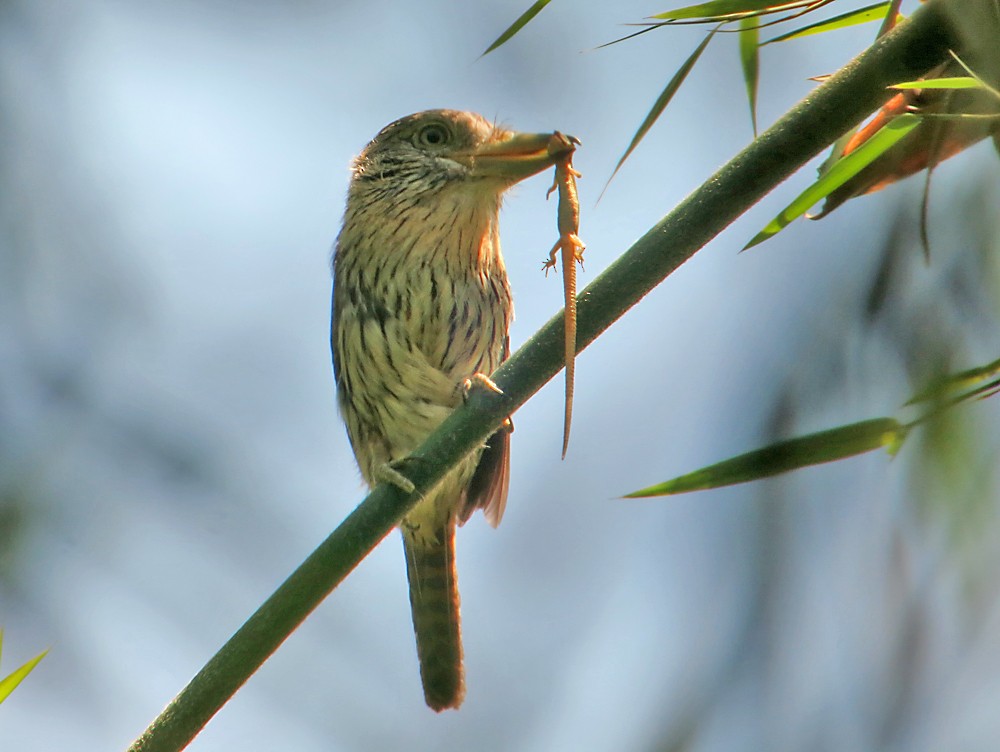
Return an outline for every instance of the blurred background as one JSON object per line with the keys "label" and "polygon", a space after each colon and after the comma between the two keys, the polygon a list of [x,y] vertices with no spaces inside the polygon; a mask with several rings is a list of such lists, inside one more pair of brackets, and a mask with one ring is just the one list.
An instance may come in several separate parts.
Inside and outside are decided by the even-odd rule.
{"label": "blurred background", "polygon": [[[673,104],[595,206],[606,179],[662,87],[702,38],[703,28],[661,30],[603,50],[591,49],[632,30],[620,25],[667,8],[653,3],[554,3],[507,46],[476,59],[528,2],[164,2],[8,0],[0,5],[0,616],[4,675],[48,646],[52,652],[0,708],[0,750],[124,750],[247,616],[365,495],[335,405],[328,342],[330,247],[339,227],[351,158],[387,121],[429,107],[472,109],[525,131],[561,130],[578,136],[587,282],[752,137],[734,38],[714,41]],[[477,515],[458,535],[468,692],[462,710],[437,716],[423,705],[410,621],[402,547],[395,533],[384,541],[202,732],[192,750],[993,750],[1000,739],[1000,526],[997,515],[1000,401],[977,403],[914,435],[893,459],[881,452],[743,487],[640,502],[620,495],[789,435],[892,414],[933,375],[981,365],[1000,356],[997,161],[986,142],[936,172],[930,209],[931,263],[925,265],[917,238],[921,178],[846,205],[820,223],[801,222],[742,256],[737,251],[815,175],[808,167],[686,264],[579,358],[573,441],[561,463],[561,375],[516,415],[509,510],[496,532]],[[519,186],[505,204],[502,235],[518,309],[512,339],[519,344],[561,307],[561,285],[538,270],[555,237],[555,208],[542,175]],[[872,25],[763,50],[759,119],[765,126],[872,39]]]}

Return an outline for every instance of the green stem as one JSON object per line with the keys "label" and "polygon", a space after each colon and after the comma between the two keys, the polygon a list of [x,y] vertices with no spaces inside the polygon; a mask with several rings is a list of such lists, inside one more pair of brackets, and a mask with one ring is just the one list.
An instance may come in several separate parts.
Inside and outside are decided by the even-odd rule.
{"label": "green stem", "polygon": [[[992,6],[990,0],[931,0],[812,93],[689,196],[587,287],[578,298],[578,352],[590,343],[653,288],[751,206],[879,106],[893,93],[886,86],[918,77],[945,59],[949,49],[962,50],[958,18],[967,28],[980,29]],[[165,752],[183,749],[222,706],[296,628],[400,520],[407,510],[453,466],[490,435],[495,428],[559,371],[563,364],[563,317],[555,316],[497,371],[493,378],[504,391],[503,396],[477,394],[458,410],[413,454],[423,461],[408,463],[406,472],[418,490],[408,497],[392,487],[377,487],[244,624],[132,745],[129,752]]]}

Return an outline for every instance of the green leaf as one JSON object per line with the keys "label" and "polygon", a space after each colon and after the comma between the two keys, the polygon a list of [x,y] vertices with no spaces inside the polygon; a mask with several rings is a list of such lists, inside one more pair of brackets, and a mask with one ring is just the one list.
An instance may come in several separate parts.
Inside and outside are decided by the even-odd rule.
{"label": "green leaf", "polygon": [[739,43],[739,49],[744,81],[750,110],[753,133],[756,139],[757,133],[757,117],[756,112],[759,72],[759,26],[756,19],[750,18],[740,20]]}
{"label": "green leaf", "polygon": [[819,177],[826,175],[829,171],[842,157],[847,146],[858,132],[859,128],[856,126],[846,132],[834,142],[829,153],[822,163],[818,167],[817,172]]}
{"label": "green leaf", "polygon": [[526,11],[506,30],[482,53],[481,57],[493,51],[505,43],[517,33],[541,11],[551,0],[538,0]]}
{"label": "green leaf", "polygon": [[[959,393],[974,390],[973,394],[978,393],[980,385],[1000,375],[1000,358],[986,365],[957,373],[936,381],[909,400],[905,405],[913,405],[929,402],[943,402],[952,400]],[[991,388],[993,384],[986,384],[987,389]]]}
{"label": "green leaf", "polygon": [[746,14],[757,15],[784,11],[805,7],[816,4],[814,0],[805,0],[789,2],[776,2],[772,0],[711,0],[711,1],[653,15],[651,18],[666,20],[702,19],[707,21],[716,20],[733,20]]}
{"label": "green leaf", "polygon": [[876,20],[883,20],[891,5],[890,0],[882,2],[842,14],[829,19],[808,25],[766,41],[760,46],[840,29]]}
{"label": "green leaf", "polygon": [[6,677],[0,680],[0,702],[3,702],[20,683],[35,667],[45,656],[49,652],[46,650],[30,660]]}
{"label": "green leaf", "polygon": [[907,113],[893,119],[855,150],[832,165],[819,179],[803,192],[758,233],[742,250],[746,250],[774,236],[793,221],[807,212],[810,208],[842,185],[894,145],[921,122],[920,116],[911,113]]}
{"label": "green leaf", "polygon": [[718,27],[711,31],[682,65],[680,69],[673,76],[659,96],[632,139],[628,147],[618,162],[602,191],[602,195],[624,163],[647,133],[662,113],[684,81],[710,41],[718,30]]}
{"label": "green leaf", "polygon": [[881,418],[852,424],[769,445],[656,485],[627,494],[625,498],[645,498],[721,487],[769,477],[804,467],[825,463],[853,456],[876,449],[886,448],[893,454],[905,438],[909,427],[889,418]]}
{"label": "green leaf", "polygon": [[888,88],[901,90],[914,89],[979,89],[990,91],[990,87],[986,86],[980,81],[971,77],[945,77],[932,79],[903,82],[889,86]]}
{"label": "green leaf", "polygon": [[956,62],[965,70],[969,77],[975,80],[979,86],[977,87],[990,93],[995,97],[1000,99],[1000,92],[985,81],[971,68],[952,50],[950,53]]}

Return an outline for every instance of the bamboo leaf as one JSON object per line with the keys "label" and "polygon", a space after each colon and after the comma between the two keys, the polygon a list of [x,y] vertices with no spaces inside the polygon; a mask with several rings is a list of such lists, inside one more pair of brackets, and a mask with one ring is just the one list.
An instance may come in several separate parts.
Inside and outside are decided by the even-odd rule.
{"label": "bamboo leaf", "polygon": [[971,77],[945,77],[941,78],[903,82],[892,85],[887,88],[900,90],[917,89],[944,89],[948,90],[969,89],[979,89],[990,91],[991,89],[980,81]]}
{"label": "bamboo leaf", "polygon": [[949,53],[958,64],[965,70],[967,74],[979,84],[979,88],[989,92],[996,98],[1000,99],[1000,92],[981,78],[977,73],[964,62],[961,57],[954,52],[954,50],[950,50]]}
{"label": "bamboo leaf", "polygon": [[790,2],[774,2],[774,0],[710,0],[712,1],[697,4],[653,15],[651,18],[665,20],[701,19],[706,21],[719,20],[733,20],[737,17],[749,14],[756,15],[779,12],[805,7],[815,4],[815,0],[801,0]]}
{"label": "bamboo leaf", "polygon": [[910,399],[906,404],[913,405],[929,402],[943,402],[951,399],[958,393],[976,389],[983,383],[991,380],[1000,375],[1000,358],[988,364],[948,376],[935,382]]}
{"label": "bamboo leaf", "polygon": [[754,18],[745,18],[740,21],[739,42],[739,48],[742,71],[749,104],[754,137],[757,137],[757,115],[756,111],[759,76],[759,26]]}
{"label": "bamboo leaf", "polygon": [[808,25],[763,42],[761,46],[840,29],[876,20],[884,19],[891,5],[890,0],[851,11],[819,22]]}
{"label": "bamboo leaf", "polygon": [[24,664],[6,677],[0,680],[0,702],[3,702],[20,683],[35,667],[47,654],[49,650],[46,650],[41,653]]}
{"label": "bamboo leaf", "polygon": [[549,4],[550,0],[538,0],[527,10],[486,49],[480,57],[485,56],[505,43],[510,39],[534,18],[545,6]]}
{"label": "bamboo leaf", "polygon": [[742,250],[746,250],[772,237],[785,228],[793,221],[803,215],[814,205],[842,185],[904,137],[921,122],[921,118],[914,114],[908,113],[893,119],[855,150],[832,165],[827,172],[801,194],[758,233]]}
{"label": "bamboo leaf", "polygon": [[891,418],[881,418],[852,424],[777,443],[729,459],[656,485],[627,494],[625,498],[646,498],[728,486],[769,477],[796,469],[830,462],[885,447],[893,454],[905,438],[909,427]]}
{"label": "bamboo leaf", "polygon": [[659,96],[632,139],[631,142],[618,162],[602,191],[602,195],[624,163],[648,132],[670,102],[717,31],[718,27],[710,32],[687,59],[673,76]]}

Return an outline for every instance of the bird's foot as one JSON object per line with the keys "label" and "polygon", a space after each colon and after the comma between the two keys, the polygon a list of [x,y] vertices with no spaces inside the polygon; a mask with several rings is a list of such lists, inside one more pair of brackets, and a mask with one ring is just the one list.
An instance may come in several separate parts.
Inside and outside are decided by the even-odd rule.
{"label": "bird's foot", "polygon": [[[474,390],[478,389],[498,395],[504,395],[502,389],[486,375],[478,371],[471,377],[464,380],[460,385],[463,402],[468,402]],[[508,416],[499,427],[507,433],[513,433],[514,429],[512,418]]]}
{"label": "bird's foot", "polygon": [[408,495],[415,490],[415,484],[398,469],[399,465],[403,464],[404,460],[397,460],[380,465],[375,471],[375,478],[378,483],[388,483],[398,488]]}
{"label": "bird's foot", "polygon": [[503,391],[486,375],[480,372],[477,372],[462,382],[460,386],[463,403],[468,401],[474,389],[481,389],[492,392],[498,395],[503,395]]}

